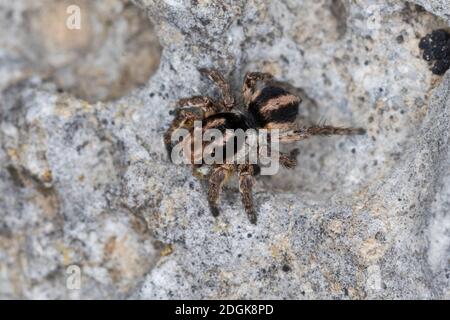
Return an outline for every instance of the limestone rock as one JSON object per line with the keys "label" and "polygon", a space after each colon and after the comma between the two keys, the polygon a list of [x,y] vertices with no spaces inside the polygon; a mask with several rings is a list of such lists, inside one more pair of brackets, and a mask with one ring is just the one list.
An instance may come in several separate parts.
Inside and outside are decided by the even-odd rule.
{"label": "limestone rock", "polygon": [[[232,1],[135,0],[132,9],[128,1],[116,1],[110,12],[100,5],[94,25],[104,23],[106,11],[123,21],[113,28],[98,55],[91,55],[115,75],[121,75],[116,58],[125,46],[132,30],[155,31],[163,50],[155,49],[149,34],[144,46],[134,43],[131,58],[140,47],[148,48],[149,59],[160,62],[157,70],[143,86],[115,95],[93,93],[81,101],[77,85],[63,87],[39,67],[54,63],[55,54],[43,54],[37,64],[13,48],[33,48],[25,35],[26,12],[38,10],[26,1],[2,2],[0,13],[21,38],[0,31],[0,107],[0,298],[187,298],[286,298],[290,299],[321,298],[367,299],[374,298],[449,298],[450,156],[450,75],[433,76],[418,47],[420,38],[435,28],[448,27],[448,10],[443,1],[418,2],[426,9],[401,1]],[[250,224],[243,210],[235,181],[226,186],[221,202],[221,215],[216,219],[209,214],[205,186],[192,176],[190,168],[169,163],[161,140],[179,98],[202,94],[217,95],[211,84],[197,73],[199,67],[218,67],[229,79],[238,96],[244,73],[251,70],[272,72],[278,80],[291,84],[304,101],[300,111],[299,124],[311,124],[325,118],[329,124],[361,126],[367,129],[367,136],[313,138],[299,143],[298,167],[293,171],[281,170],[278,175],[259,178],[254,192],[259,218],[257,226]],[[74,78],[79,84],[87,74],[72,71],[82,58],[71,60],[76,48],[90,42],[80,38],[59,57],[66,69],[60,79]],[[82,277],[81,290],[69,290],[66,271],[69,265],[80,266]],[[152,24],[132,27],[129,9],[148,15]],[[137,71],[145,59],[124,58],[124,62]],[[43,50],[53,50],[54,42],[42,39]],[[65,43],[63,34],[52,41]]]}

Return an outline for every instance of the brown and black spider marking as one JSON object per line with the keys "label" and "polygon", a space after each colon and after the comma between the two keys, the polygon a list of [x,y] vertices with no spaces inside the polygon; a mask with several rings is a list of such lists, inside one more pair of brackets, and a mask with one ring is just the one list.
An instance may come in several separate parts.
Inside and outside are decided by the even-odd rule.
{"label": "brown and black spider marking", "polygon": [[[305,128],[299,128],[295,125],[301,99],[273,83],[273,76],[267,73],[252,72],[245,75],[242,89],[243,103],[242,110],[238,110],[235,100],[229,85],[217,70],[199,69],[200,73],[212,80],[219,88],[222,96],[219,101],[205,96],[197,96],[179,100],[179,107],[171,124],[164,136],[164,140],[170,159],[173,146],[172,135],[177,129],[182,128],[193,130],[193,123],[197,120],[202,121],[202,131],[209,129],[217,129],[224,133],[226,129],[265,129],[269,130],[278,129],[282,132],[280,139],[280,143],[290,143],[306,139],[315,135],[340,135],[363,134],[366,130],[359,128],[345,128],[328,125],[317,125]],[[208,193],[208,200],[212,214],[216,217],[219,213],[218,203],[223,184],[236,170],[239,178],[239,189],[243,205],[251,223],[256,224],[257,217],[252,198],[252,189],[259,169],[258,165],[248,164],[226,164],[212,164],[211,173],[205,177],[209,180]],[[285,168],[293,168],[297,165],[294,153],[288,154],[280,153],[279,161]],[[193,173],[201,178],[205,178],[198,170],[202,165],[193,164]]]}

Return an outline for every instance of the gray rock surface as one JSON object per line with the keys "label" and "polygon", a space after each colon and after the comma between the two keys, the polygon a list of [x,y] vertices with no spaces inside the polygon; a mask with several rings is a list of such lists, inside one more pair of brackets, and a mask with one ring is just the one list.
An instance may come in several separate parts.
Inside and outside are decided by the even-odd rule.
{"label": "gray rock surface", "polygon": [[[113,15],[120,18],[101,48],[86,48],[94,60],[108,67],[110,83],[124,75],[113,56],[124,49],[116,43],[131,43],[127,36],[134,30],[147,30],[146,45],[132,45],[133,50],[141,49],[160,65],[145,85],[128,93],[129,86],[118,91],[111,85],[100,86],[101,91],[79,89],[84,77],[81,57],[70,59],[71,47],[61,54],[65,63],[43,70],[39,67],[52,64],[52,54],[42,54],[37,64],[22,52],[39,52],[27,38],[0,32],[0,147],[0,298],[9,298],[253,298],[338,298],[357,299],[380,298],[450,298],[449,282],[450,234],[450,157],[449,142],[450,75],[439,77],[432,75],[418,48],[419,38],[435,28],[448,26],[448,8],[440,0],[420,4],[444,20],[417,6],[400,1],[223,1],[135,0],[136,9],[126,1],[115,1]],[[171,164],[167,159],[161,138],[179,98],[199,94],[218,94],[197,72],[197,67],[217,67],[228,76],[235,91],[239,92],[244,73],[250,70],[267,71],[294,86],[304,99],[299,122],[306,125],[324,119],[333,124],[367,127],[367,136],[315,138],[299,143],[298,167],[294,172],[283,170],[276,176],[259,178],[254,192],[259,216],[258,225],[250,225],[242,209],[235,180],[226,187],[221,203],[221,215],[216,220],[209,214],[204,185],[191,176],[190,168]],[[26,34],[28,1],[0,2],[0,13],[18,34]],[[66,267],[77,264],[83,273],[80,291],[66,288]],[[163,52],[153,42],[153,27],[142,20],[126,25],[140,12],[146,12],[155,27]],[[132,54],[120,62],[137,71],[142,61]],[[93,25],[102,25],[107,8],[98,5]],[[104,78],[89,78],[94,85],[105,83]],[[131,71],[132,79],[140,77]]]}
{"label": "gray rock surface", "polygon": [[427,10],[447,20],[448,21],[450,21],[450,2],[446,0],[416,0],[412,2],[414,2],[422,6]]}

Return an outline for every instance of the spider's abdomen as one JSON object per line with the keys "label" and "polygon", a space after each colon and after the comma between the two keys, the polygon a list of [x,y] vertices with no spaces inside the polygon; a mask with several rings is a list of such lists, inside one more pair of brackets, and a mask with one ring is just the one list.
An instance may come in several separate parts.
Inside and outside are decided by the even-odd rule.
{"label": "spider's abdomen", "polygon": [[262,89],[250,103],[248,107],[249,112],[255,120],[258,127],[270,129],[287,129],[294,123],[297,117],[299,104],[301,100],[298,97],[279,87],[271,86],[267,86]]}

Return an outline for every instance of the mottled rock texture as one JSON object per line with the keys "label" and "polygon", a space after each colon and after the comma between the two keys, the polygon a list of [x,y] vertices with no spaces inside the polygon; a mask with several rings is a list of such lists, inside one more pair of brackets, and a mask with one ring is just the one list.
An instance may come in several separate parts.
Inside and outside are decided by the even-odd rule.
{"label": "mottled rock texture", "polygon": [[416,0],[412,2],[414,2],[422,6],[427,10],[447,20],[448,21],[450,21],[450,2],[446,0]]}
{"label": "mottled rock texture", "polygon": [[[416,1],[424,7],[401,1],[225,1],[137,0],[133,3],[116,0],[88,9],[93,25],[76,37],[32,26],[41,23],[34,4],[27,1],[0,1],[1,28],[0,37],[0,298],[285,298],[289,299],[320,298],[368,299],[373,298],[449,298],[450,204],[450,74],[439,77],[431,73],[418,46],[421,37],[433,30],[450,26],[446,1]],[[255,194],[259,217],[258,225],[251,225],[244,214],[234,180],[225,188],[219,218],[215,219],[209,214],[204,185],[191,176],[191,168],[169,163],[161,140],[179,98],[200,94],[218,94],[197,72],[198,67],[217,67],[228,77],[238,97],[244,72],[254,70],[270,72],[304,98],[298,123],[309,124],[324,119],[333,124],[366,127],[367,136],[314,138],[299,143],[298,167],[293,171],[281,170],[277,176],[258,178]],[[82,270],[81,290],[68,290],[66,268],[77,264]],[[141,70],[148,79],[145,85],[128,92],[141,83]],[[96,75],[91,66],[99,64],[104,72]],[[40,33],[30,42],[30,29]],[[91,40],[94,36],[105,37],[103,42]],[[115,32],[97,32],[107,27]]]}

